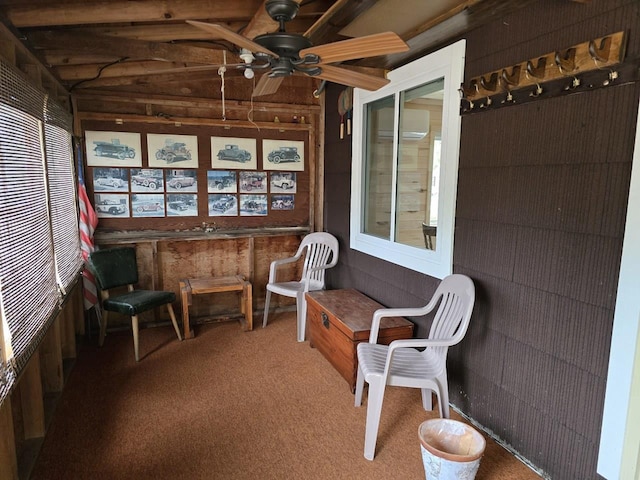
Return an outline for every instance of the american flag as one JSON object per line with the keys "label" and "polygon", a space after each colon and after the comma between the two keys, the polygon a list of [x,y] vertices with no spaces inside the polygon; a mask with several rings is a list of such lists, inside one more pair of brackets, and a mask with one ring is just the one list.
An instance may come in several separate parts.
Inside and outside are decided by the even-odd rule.
{"label": "american flag", "polygon": [[83,277],[84,304],[85,310],[89,310],[98,303],[97,291],[95,278],[91,272],[87,267],[87,263],[89,254],[94,251],[93,235],[98,223],[97,215],[92,206],[87,195],[84,178],[82,155],[82,147],[81,142],[77,142],[76,148],[78,163],[78,194],[80,214],[80,230],[81,250],[85,265],[82,273]]}

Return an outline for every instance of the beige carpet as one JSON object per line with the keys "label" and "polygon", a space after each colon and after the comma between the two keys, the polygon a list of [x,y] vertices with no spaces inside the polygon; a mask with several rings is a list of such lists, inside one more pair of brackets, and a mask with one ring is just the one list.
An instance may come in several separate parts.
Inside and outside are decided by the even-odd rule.
{"label": "beige carpet", "polygon": [[[35,479],[418,479],[425,477],[417,434],[419,423],[438,414],[422,411],[419,390],[388,388],[385,398],[375,461],[367,461],[363,456],[366,404],[356,409],[347,383],[317,350],[296,341],[294,313],[275,314],[265,330],[259,326],[252,332],[243,332],[238,323],[229,322],[196,326],[196,338],[179,343],[171,326],[140,331],[140,363],[134,363],[131,332],[109,333],[102,348],[82,346],[31,476]],[[494,442],[489,442],[477,479],[535,479],[540,478]]]}

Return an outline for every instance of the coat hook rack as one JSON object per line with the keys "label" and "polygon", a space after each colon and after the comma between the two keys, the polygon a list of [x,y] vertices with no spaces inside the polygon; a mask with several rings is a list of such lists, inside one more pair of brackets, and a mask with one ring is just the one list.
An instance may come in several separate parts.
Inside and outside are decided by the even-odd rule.
{"label": "coat hook rack", "polygon": [[516,65],[510,66],[472,78],[467,83],[462,85],[460,90],[463,96],[463,111],[471,110],[468,106],[481,99],[485,102],[480,105],[486,105],[491,96],[501,95],[498,104],[513,103],[510,98],[505,102],[504,95],[510,97],[516,90],[534,87],[533,93],[529,96],[536,98],[544,91],[544,83],[568,77],[572,80],[570,88],[575,88],[581,85],[578,75],[594,70],[613,66],[622,62],[625,54],[626,34],[623,30],[615,33],[581,43],[540,56],[526,60]]}

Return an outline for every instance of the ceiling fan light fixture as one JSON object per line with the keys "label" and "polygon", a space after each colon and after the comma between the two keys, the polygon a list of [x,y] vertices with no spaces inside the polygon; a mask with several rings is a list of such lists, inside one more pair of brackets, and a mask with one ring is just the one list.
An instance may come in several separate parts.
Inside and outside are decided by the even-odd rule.
{"label": "ceiling fan light fixture", "polygon": [[243,73],[245,78],[249,79],[253,79],[255,75],[254,71],[250,68],[245,68],[244,72]]}

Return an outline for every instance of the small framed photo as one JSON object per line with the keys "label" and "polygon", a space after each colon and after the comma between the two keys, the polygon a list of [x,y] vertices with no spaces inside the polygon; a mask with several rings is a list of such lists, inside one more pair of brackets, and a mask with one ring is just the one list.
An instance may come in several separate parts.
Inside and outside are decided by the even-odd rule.
{"label": "small framed photo", "polygon": [[304,141],[299,141],[279,140],[263,139],[263,170],[270,170],[304,171]]}
{"label": "small framed photo", "polygon": [[95,193],[102,192],[129,192],[129,175],[127,169],[121,168],[93,168],[93,188]]}
{"label": "small framed photo", "polygon": [[270,180],[270,191],[273,193],[296,193],[297,188],[296,177],[296,173],[292,172],[287,172],[278,171],[274,172],[271,172],[269,176]]}
{"label": "small framed photo", "polygon": [[95,166],[118,167],[142,167],[141,144],[140,133],[103,131],[85,131],[85,143],[87,158],[87,166],[91,167]]}
{"label": "small framed photo", "polygon": [[197,194],[184,194],[167,194],[167,216],[183,216],[187,217],[198,216]]}
{"label": "small framed photo", "polygon": [[240,195],[240,216],[267,216],[267,195]]}
{"label": "small framed photo", "polygon": [[256,140],[252,138],[222,137],[211,137],[211,167],[215,169],[240,169],[253,170],[257,169],[257,159]]}
{"label": "small framed photo", "polygon": [[295,206],[294,201],[294,195],[271,195],[271,210],[293,210]]}
{"label": "small framed photo", "polygon": [[238,204],[236,195],[214,194],[208,194],[208,216],[238,216]]}
{"label": "small framed photo", "polygon": [[129,198],[127,194],[94,194],[94,201],[96,214],[100,218],[122,218],[130,216],[129,202]]}
{"label": "small framed photo", "polygon": [[148,162],[150,167],[165,168],[198,168],[198,151],[197,136],[193,135],[183,135],[147,134]]}
{"label": "small framed photo", "polygon": [[208,193],[237,193],[237,189],[236,172],[227,170],[209,170],[207,173],[208,189]]}
{"label": "small framed photo", "polygon": [[166,192],[197,192],[197,170],[166,170]]}
{"label": "small framed photo", "polygon": [[133,217],[165,217],[165,199],[163,194],[132,194],[132,204],[131,206]]}
{"label": "small framed photo", "polygon": [[164,192],[164,172],[160,169],[130,169],[131,181],[131,192],[144,192],[148,193],[157,192]]}
{"label": "small framed photo", "polygon": [[246,171],[241,171],[239,178],[240,192],[243,193],[253,192],[254,193],[267,193],[267,189],[266,172]]}

